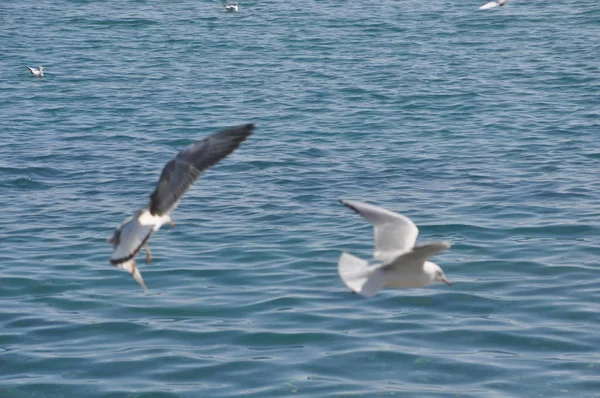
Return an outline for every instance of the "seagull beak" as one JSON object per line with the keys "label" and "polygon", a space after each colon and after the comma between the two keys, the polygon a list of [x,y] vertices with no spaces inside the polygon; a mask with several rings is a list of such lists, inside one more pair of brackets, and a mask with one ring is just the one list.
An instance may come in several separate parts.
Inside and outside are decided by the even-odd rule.
{"label": "seagull beak", "polygon": [[453,284],[445,277],[441,279],[441,281],[450,286]]}

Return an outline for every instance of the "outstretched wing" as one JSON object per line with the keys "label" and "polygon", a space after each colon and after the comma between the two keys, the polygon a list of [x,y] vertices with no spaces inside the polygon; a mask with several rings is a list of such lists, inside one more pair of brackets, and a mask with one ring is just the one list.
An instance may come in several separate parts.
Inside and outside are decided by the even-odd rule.
{"label": "outstretched wing", "polygon": [[357,201],[341,200],[341,203],[345,205],[359,214],[373,225],[374,229],[375,248],[374,257],[385,264],[390,262],[400,255],[412,249],[416,241],[418,234],[418,228],[409,218],[402,215],[380,207]]}
{"label": "outstretched wing", "polygon": [[153,225],[143,225],[137,215],[122,225],[114,246],[114,249],[110,259],[111,264],[116,265],[125,263],[133,259],[138,254],[145,243],[146,243],[153,233]]}
{"label": "outstretched wing", "polygon": [[170,213],[177,205],[183,195],[197,179],[204,170],[215,164],[230,154],[244,141],[251,135],[255,126],[251,124],[246,124],[221,131],[191,144],[183,150],[173,159],[166,164],[155,189],[151,196],[150,205],[150,213],[155,216],[160,216]]}
{"label": "outstretched wing", "polygon": [[388,264],[381,267],[384,269],[393,268],[400,264],[403,267],[409,267],[414,266],[421,267],[424,262],[429,258],[451,247],[450,243],[442,242],[429,242],[416,246],[408,252],[401,254]]}

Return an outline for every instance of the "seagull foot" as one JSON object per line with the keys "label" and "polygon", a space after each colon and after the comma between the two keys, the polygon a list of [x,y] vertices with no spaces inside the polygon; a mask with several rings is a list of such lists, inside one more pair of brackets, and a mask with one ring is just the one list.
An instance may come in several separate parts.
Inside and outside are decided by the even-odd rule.
{"label": "seagull foot", "polygon": [[175,227],[175,225],[174,221],[171,220],[169,223],[170,227],[173,228]]}
{"label": "seagull foot", "polygon": [[152,258],[152,254],[148,244],[147,243],[144,247],[146,251],[146,258],[145,260],[146,264],[149,264]]}

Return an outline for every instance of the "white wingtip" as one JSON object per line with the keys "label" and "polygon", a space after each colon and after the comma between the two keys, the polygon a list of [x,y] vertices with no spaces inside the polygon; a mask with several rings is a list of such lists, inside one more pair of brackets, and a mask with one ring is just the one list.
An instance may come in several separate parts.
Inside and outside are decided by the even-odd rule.
{"label": "white wingtip", "polygon": [[366,261],[344,251],[340,257],[338,264],[338,273],[343,282],[353,291],[366,297],[373,297],[384,285],[384,280],[383,271],[378,269],[371,269]]}

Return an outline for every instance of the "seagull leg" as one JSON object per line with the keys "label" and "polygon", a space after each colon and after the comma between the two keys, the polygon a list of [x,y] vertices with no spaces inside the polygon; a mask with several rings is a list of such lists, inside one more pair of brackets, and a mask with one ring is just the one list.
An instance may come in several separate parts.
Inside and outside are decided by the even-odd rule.
{"label": "seagull leg", "polygon": [[175,224],[173,220],[170,220],[169,223],[170,227],[173,228],[175,227]]}
{"label": "seagull leg", "polygon": [[147,288],[139,271],[136,265],[135,261],[134,260],[133,265],[131,275],[142,288],[145,291],[143,292],[147,292]]}
{"label": "seagull leg", "polygon": [[146,264],[149,264],[152,258],[152,254],[149,246],[147,243],[144,246],[145,251],[146,249],[146,258],[145,260]]}
{"label": "seagull leg", "polygon": [[128,261],[127,262],[116,265],[119,268],[123,269],[129,273],[134,279],[140,285],[144,291],[145,292],[147,292],[147,288],[141,275],[137,267],[137,265],[134,259],[132,259]]}

